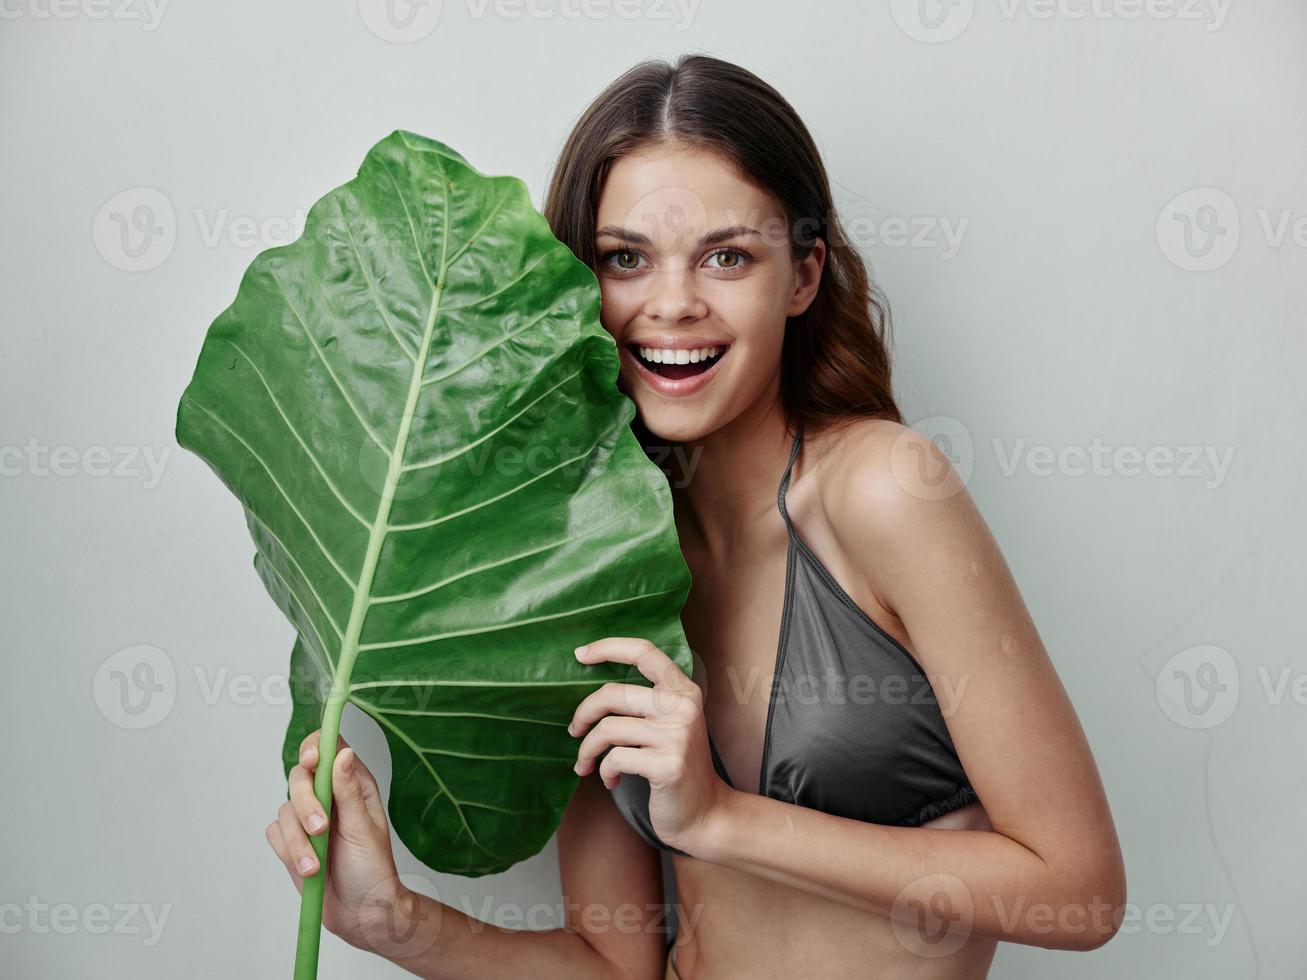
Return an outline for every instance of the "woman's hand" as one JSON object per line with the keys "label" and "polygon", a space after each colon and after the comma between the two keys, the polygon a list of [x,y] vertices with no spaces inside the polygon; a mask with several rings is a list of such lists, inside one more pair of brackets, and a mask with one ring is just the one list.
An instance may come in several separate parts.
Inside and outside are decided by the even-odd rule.
{"label": "woman's hand", "polygon": [[[385,809],[375,779],[341,737],[333,767],[333,804],[322,920],[324,928],[363,950],[376,948],[372,938],[386,935],[387,928],[401,915],[400,901],[409,902],[395,865]],[[318,872],[320,865],[308,836],[322,834],[328,823],[314,792],[314,771],[319,760],[318,743],[321,731],[314,731],[300,743],[300,762],[289,771],[290,799],[280,807],[277,819],[266,828],[267,839],[288,870],[297,889],[302,892],[304,879]]]}
{"label": "woman's hand", "polygon": [[692,854],[736,792],[719,777],[712,763],[700,689],[664,652],[647,640],[612,636],[578,648],[578,660],[588,664],[608,661],[635,665],[654,687],[609,682],[585,698],[575,711],[568,733],[576,737],[583,736],[575,769],[583,777],[591,771],[596,758],[608,751],[598,769],[606,789],[616,786],[622,773],[640,774],[650,783],[649,816],[656,834],[664,843]]}

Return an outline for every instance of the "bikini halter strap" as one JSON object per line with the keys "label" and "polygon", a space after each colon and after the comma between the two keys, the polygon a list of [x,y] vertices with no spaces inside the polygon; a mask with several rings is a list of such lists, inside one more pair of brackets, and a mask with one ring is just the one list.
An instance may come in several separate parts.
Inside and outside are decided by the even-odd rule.
{"label": "bikini halter strap", "polygon": [[785,498],[791,476],[792,470],[800,449],[803,433],[803,424],[799,422],[793,441],[791,451],[778,491],[778,506],[786,525],[792,529],[789,516],[785,504]]}

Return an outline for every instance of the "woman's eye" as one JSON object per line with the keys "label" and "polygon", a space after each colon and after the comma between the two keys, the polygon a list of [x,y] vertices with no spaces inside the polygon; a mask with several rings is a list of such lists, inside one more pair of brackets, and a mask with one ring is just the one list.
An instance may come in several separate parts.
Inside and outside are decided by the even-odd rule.
{"label": "woman's eye", "polygon": [[[734,248],[724,248],[710,254],[705,261],[720,271],[737,271],[753,261],[753,256],[742,250]],[[625,272],[639,271],[641,267],[642,253],[628,249],[621,249],[606,253],[602,258],[603,264],[616,271]]]}
{"label": "woman's eye", "polygon": [[614,262],[616,268],[626,271],[633,271],[638,268],[640,256],[635,252],[628,250],[621,250],[609,253],[608,259]]}
{"label": "woman's eye", "polygon": [[745,266],[752,257],[741,250],[728,248],[713,253],[708,257],[710,262],[715,259],[721,260],[715,267],[723,271],[740,269]]}

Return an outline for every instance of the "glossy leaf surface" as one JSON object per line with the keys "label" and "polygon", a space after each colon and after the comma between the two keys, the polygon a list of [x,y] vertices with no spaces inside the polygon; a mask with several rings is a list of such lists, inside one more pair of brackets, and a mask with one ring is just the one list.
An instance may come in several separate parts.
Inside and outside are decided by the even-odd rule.
{"label": "glossy leaf surface", "polygon": [[572,648],[605,635],[647,636],[690,673],[690,654],[678,619],[690,582],[673,527],[670,490],[629,429],[635,406],[617,390],[618,351],[599,321],[599,289],[593,273],[553,236],[518,178],[483,176],[445,144],[398,131],[372,148],[355,178],[314,204],[299,240],[260,254],[246,272],[234,303],[212,324],[178,413],[177,440],[206,460],[244,506],[261,580],[298,632],[291,673],[296,702],[285,744],[288,768],[301,738],[351,701],[382,726],[393,757],[389,813],[404,844],[432,869],[469,875],[498,872],[538,852],[554,832],[578,779],[572,770],[577,744],[565,728],[578,701],[607,680],[647,683],[632,667],[579,665]]}

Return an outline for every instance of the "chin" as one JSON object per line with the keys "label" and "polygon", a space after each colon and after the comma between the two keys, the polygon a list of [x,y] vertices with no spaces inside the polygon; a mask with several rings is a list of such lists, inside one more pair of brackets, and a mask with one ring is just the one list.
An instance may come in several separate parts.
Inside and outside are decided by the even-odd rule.
{"label": "chin", "polygon": [[687,406],[668,405],[649,393],[642,392],[637,396],[630,396],[636,405],[637,419],[647,433],[650,441],[659,444],[671,444],[689,442],[699,439],[720,428],[722,423],[714,415],[710,417],[705,415],[702,407],[694,408]]}

